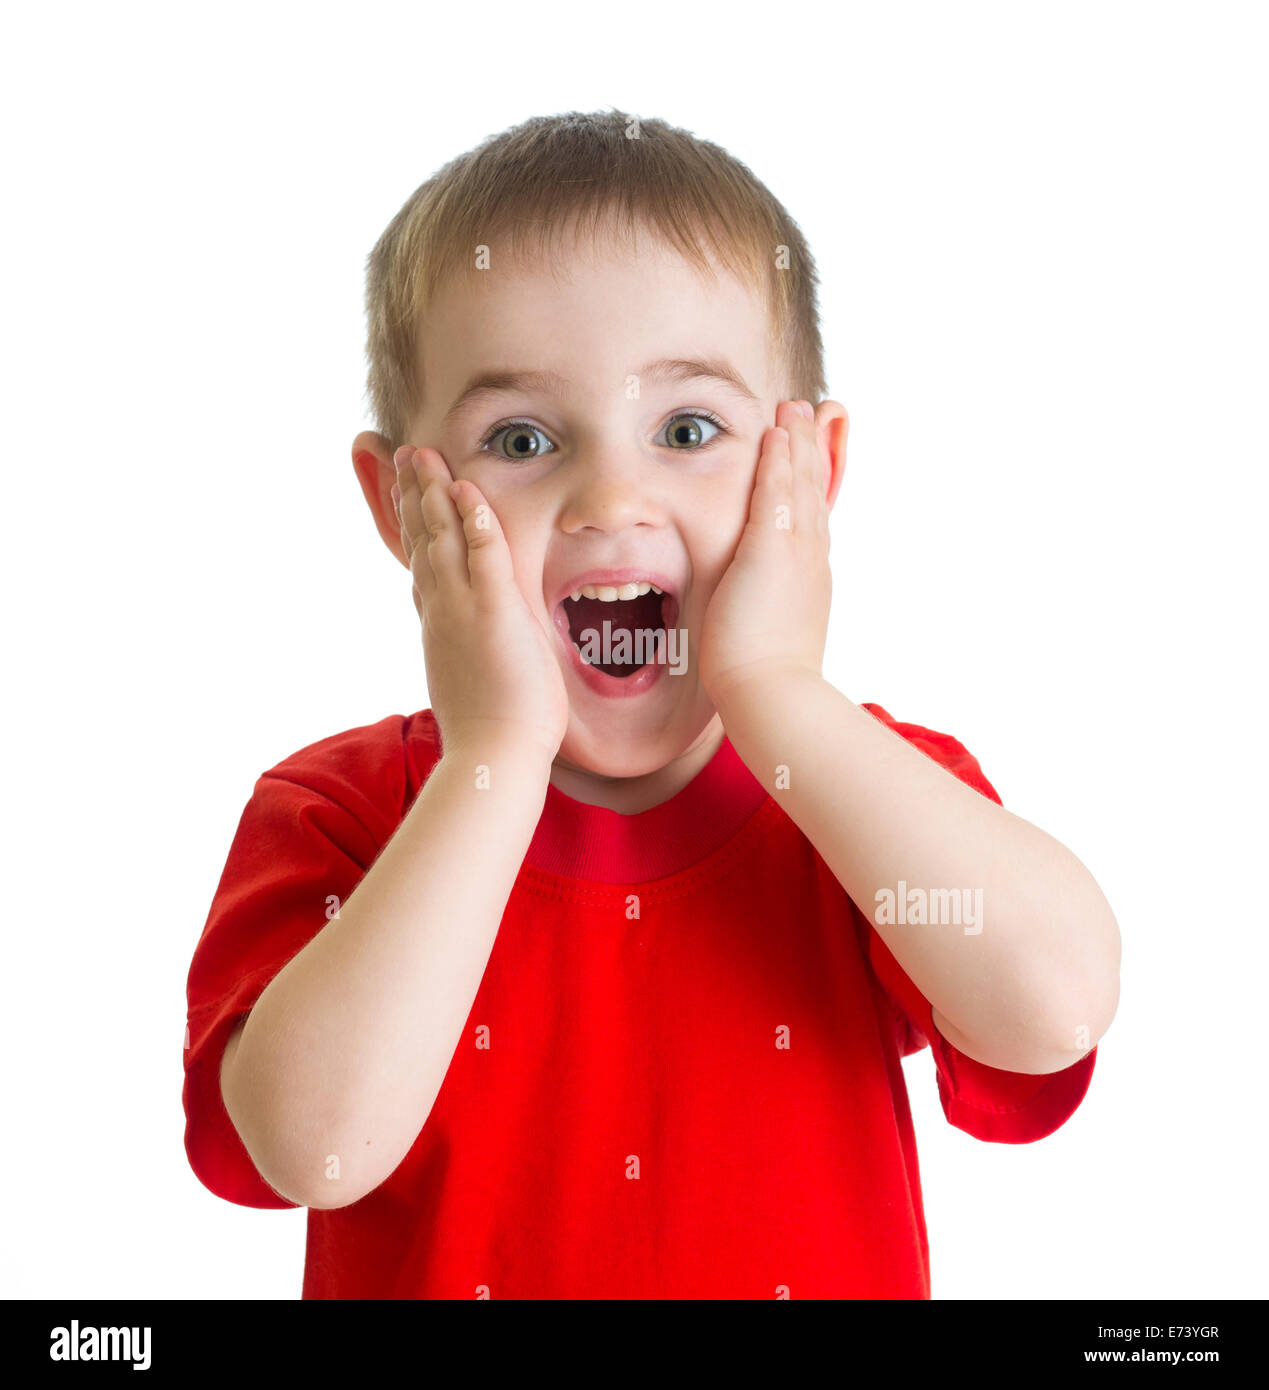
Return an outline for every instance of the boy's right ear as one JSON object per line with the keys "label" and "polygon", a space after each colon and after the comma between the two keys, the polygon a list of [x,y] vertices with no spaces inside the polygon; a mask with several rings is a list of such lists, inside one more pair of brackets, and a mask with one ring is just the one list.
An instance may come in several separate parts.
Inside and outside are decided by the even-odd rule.
{"label": "boy's right ear", "polygon": [[401,544],[400,530],[390,492],[395,482],[394,447],[386,437],[374,431],[363,431],[353,440],[352,457],[355,473],[380,535],[392,555],[408,570],[410,566]]}

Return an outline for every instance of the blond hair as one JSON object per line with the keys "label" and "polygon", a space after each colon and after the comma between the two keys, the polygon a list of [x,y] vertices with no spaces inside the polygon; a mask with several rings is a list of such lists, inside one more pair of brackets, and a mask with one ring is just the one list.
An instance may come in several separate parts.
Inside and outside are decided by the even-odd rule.
{"label": "blond hair", "polygon": [[702,272],[710,269],[706,251],[762,297],[787,377],[788,398],[818,401],[826,394],[813,258],[798,227],[781,204],[744,164],[716,145],[656,119],[639,119],[616,111],[533,117],[450,161],[413,192],[380,237],[366,263],[367,397],[376,429],[396,447],[409,442],[408,430],[422,403],[419,337],[438,286],[455,274],[474,274],[477,247],[495,245],[514,260],[542,255],[551,237],[570,224],[594,234],[604,214],[619,213],[628,239],[639,225],[652,230]]}

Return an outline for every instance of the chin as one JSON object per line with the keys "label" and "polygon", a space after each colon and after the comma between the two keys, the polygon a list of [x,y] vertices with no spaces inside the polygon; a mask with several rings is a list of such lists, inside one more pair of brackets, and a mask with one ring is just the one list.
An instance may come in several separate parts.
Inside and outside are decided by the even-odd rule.
{"label": "chin", "polygon": [[661,730],[645,736],[614,731],[608,734],[593,732],[567,736],[559,751],[559,759],[576,769],[606,778],[635,778],[659,771],[676,755],[671,744],[667,742],[665,731]]}
{"label": "chin", "polygon": [[657,772],[688,751],[710,722],[713,712],[709,707],[696,719],[685,723],[681,717],[646,725],[643,721],[621,719],[614,710],[603,727],[579,725],[577,711],[572,714],[569,728],[558,754],[560,760],[581,771],[607,778],[636,778]]}

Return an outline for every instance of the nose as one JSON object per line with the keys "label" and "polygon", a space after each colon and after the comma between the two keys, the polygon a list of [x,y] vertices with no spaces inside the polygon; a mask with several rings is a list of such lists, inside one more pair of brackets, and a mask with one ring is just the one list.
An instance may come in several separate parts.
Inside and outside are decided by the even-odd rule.
{"label": "nose", "polygon": [[656,525],[664,521],[664,507],[657,495],[649,464],[630,449],[602,447],[578,456],[568,471],[567,494],[560,521],[562,529],[570,533],[590,528],[613,535],[640,524]]}

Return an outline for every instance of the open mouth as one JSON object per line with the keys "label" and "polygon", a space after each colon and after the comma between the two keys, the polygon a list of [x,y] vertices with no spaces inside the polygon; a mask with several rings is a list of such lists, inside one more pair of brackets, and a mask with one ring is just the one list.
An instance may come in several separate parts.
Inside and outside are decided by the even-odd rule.
{"label": "open mouth", "polygon": [[623,679],[633,676],[664,653],[667,630],[678,616],[676,598],[645,580],[617,586],[585,585],[560,601],[568,634],[585,664],[607,676]]}

